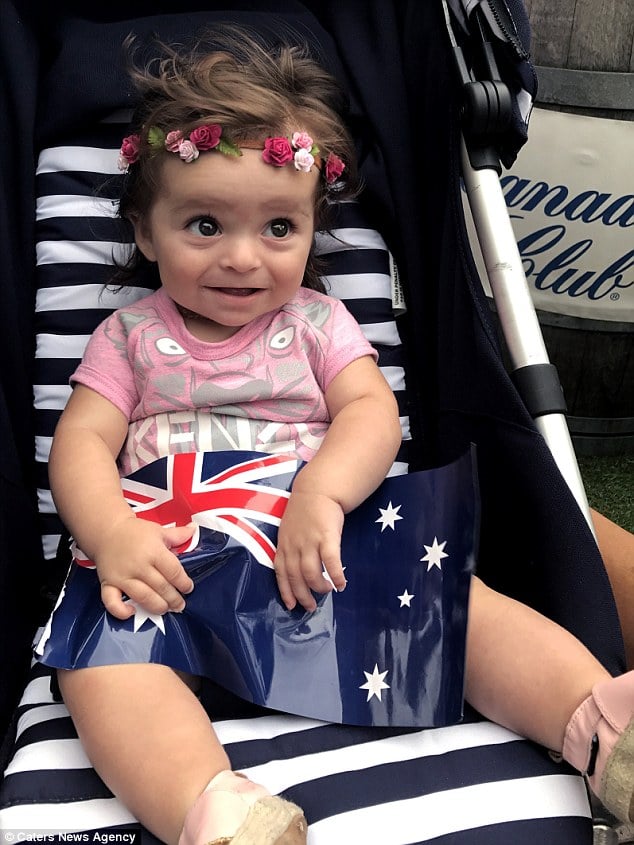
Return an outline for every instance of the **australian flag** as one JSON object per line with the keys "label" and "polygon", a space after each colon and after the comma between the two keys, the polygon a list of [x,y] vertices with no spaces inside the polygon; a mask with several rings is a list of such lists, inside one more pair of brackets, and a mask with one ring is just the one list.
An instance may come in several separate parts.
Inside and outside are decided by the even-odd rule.
{"label": "australian flag", "polygon": [[247,700],[266,707],[328,721],[357,725],[425,727],[456,723],[462,716],[466,621],[470,576],[474,569],[477,538],[478,502],[472,452],[444,467],[388,478],[363,504],[346,516],[342,539],[342,557],[347,583],[345,591],[315,595],[318,607],[312,614],[299,607],[289,612],[280,600],[273,568],[277,531],[295,476],[303,464],[291,456],[234,451],[172,455],[155,461],[122,481],[124,494],[139,516],[166,525],[196,523],[197,529],[190,543],[177,552],[195,586],[182,613],[154,615],[137,606],[133,617],[122,622],[107,613],[101,603],[98,575],[79,550],[54,611],[36,647],[36,654],[45,664],[68,669],[128,662],[156,662],[209,678]]}

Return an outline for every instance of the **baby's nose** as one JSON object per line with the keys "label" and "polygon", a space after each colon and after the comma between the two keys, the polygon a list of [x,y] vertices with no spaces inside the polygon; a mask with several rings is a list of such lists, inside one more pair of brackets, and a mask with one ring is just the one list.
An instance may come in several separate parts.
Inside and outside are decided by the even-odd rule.
{"label": "baby's nose", "polygon": [[224,251],[222,264],[225,268],[234,270],[241,273],[248,272],[260,266],[260,261],[257,246],[251,237],[234,237],[226,240],[224,244]]}

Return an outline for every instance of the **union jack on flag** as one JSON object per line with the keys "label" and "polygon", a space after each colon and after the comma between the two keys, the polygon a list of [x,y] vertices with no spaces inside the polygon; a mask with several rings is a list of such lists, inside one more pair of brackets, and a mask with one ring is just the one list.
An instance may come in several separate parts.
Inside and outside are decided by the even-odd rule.
{"label": "union jack on flag", "polygon": [[450,724],[461,718],[467,606],[470,579],[475,563],[478,505],[472,455],[468,453],[445,467],[389,478],[357,509],[346,516],[342,537],[341,554],[347,580],[345,591],[316,595],[317,610],[308,614],[301,606],[290,612],[282,604],[272,566],[278,527],[300,462],[289,456],[244,452],[178,454],[155,461],[122,481],[124,494],[139,516],[166,525],[197,523],[196,535],[177,553],[195,586],[182,613],[152,615],[137,605],[134,616],[121,622],[107,613],[101,602],[98,578],[85,559],[72,566],[62,594],[35,651],[43,663],[65,669],[124,662],[158,662],[212,680],[257,705],[324,720],[349,724],[422,727]]}
{"label": "union jack on flag", "polygon": [[[260,455],[237,463],[231,463],[217,471],[218,461],[211,461],[211,454],[235,457],[235,452],[219,453],[188,453],[171,455],[163,459],[160,476],[155,470],[149,480],[145,468],[121,481],[125,499],[133,508],[137,516],[157,523],[165,527],[184,525],[194,521],[198,528],[189,543],[177,549],[177,553],[185,553],[197,547],[200,541],[200,528],[207,528],[231,536],[249,550],[258,563],[273,568],[276,544],[257,522],[278,527],[289,497],[288,481],[293,477],[302,462],[288,455]],[[78,564],[92,568],[94,564],[75,545],[74,556]],[[273,480],[279,477],[284,487],[273,487]]]}

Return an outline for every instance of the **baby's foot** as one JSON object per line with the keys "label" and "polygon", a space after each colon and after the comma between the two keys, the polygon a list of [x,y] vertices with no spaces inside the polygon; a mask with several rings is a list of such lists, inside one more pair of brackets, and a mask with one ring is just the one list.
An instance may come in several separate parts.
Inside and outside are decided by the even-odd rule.
{"label": "baby's foot", "polygon": [[242,775],[226,770],[216,775],[189,811],[179,841],[179,845],[277,845],[306,845],[307,824],[301,809],[294,804],[272,795],[262,786],[254,783]]}
{"label": "baby's foot", "polygon": [[562,754],[564,759],[585,775],[592,790],[607,809],[622,822],[634,821],[634,672],[629,672],[624,675],[602,681],[594,686],[591,694],[574,713],[566,729]]}

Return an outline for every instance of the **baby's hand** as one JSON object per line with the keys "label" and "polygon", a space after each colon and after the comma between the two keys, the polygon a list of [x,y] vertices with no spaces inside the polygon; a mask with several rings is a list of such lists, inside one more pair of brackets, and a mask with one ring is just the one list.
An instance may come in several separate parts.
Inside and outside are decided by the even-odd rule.
{"label": "baby's hand", "polygon": [[[340,544],[344,515],[339,503],[327,496],[313,493],[293,492],[290,498],[279,529],[277,552],[275,558],[275,571],[282,600],[289,610],[293,609],[298,601],[308,611],[315,611],[316,603],[311,591],[325,593],[334,589],[343,590],[346,583],[340,557]],[[324,566],[332,583],[323,576]]]}
{"label": "baby's hand", "polygon": [[134,606],[122,599],[123,593],[150,613],[162,614],[168,611],[181,611],[186,606],[182,594],[193,591],[193,584],[177,557],[171,550],[185,543],[194,533],[195,525],[168,528],[164,528],[154,523],[133,516],[120,521],[102,538],[94,555],[95,562],[101,585],[101,598],[106,609],[117,618],[124,620],[134,615]]}

